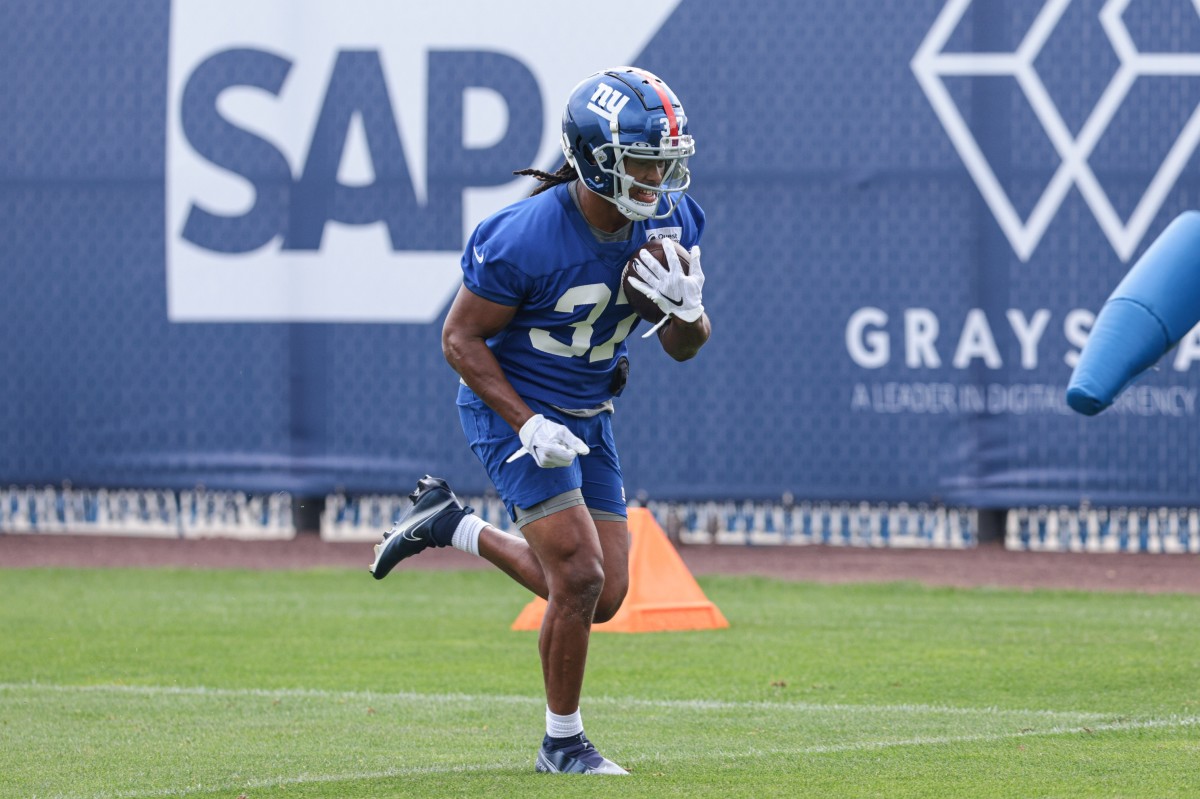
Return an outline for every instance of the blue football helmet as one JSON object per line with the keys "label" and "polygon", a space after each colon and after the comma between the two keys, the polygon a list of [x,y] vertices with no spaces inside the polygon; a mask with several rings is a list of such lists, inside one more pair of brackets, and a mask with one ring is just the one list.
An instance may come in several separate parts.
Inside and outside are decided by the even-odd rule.
{"label": "blue football helmet", "polygon": [[[661,79],[649,72],[635,67],[619,67],[591,75],[577,85],[570,96],[563,114],[562,145],[566,158],[589,189],[615,205],[623,215],[632,220],[660,219],[671,215],[691,183],[686,161],[694,154],[695,148],[682,105],[674,93]],[[661,181],[656,184],[636,180],[626,169],[626,159],[661,162]],[[663,194],[669,198],[665,210],[660,207]]]}

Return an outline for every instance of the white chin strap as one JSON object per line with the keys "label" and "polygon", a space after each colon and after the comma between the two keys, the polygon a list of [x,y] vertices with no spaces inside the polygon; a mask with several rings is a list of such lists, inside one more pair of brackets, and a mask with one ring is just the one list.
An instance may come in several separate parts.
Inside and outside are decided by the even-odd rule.
{"label": "white chin strap", "polygon": [[623,216],[634,221],[643,221],[659,216],[657,212],[661,193],[656,193],[653,201],[647,203],[635,200],[630,196],[630,192],[634,187],[634,182],[630,176],[623,174],[623,169],[619,181],[614,181],[617,196],[613,198],[606,198],[615,205]]}
{"label": "white chin strap", "polygon": [[657,209],[657,203],[652,204],[638,203],[628,198],[616,199],[605,197],[615,205],[621,214],[632,221],[644,221],[654,217],[654,213]]}

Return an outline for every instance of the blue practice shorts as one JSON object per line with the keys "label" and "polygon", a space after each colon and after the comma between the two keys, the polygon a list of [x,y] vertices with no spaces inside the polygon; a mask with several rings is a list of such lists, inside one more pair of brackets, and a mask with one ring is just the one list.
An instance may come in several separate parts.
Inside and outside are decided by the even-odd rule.
{"label": "blue practice shorts", "polygon": [[457,402],[462,426],[472,450],[481,461],[512,519],[516,520],[515,507],[527,508],[575,488],[581,491],[586,508],[627,517],[622,474],[611,425],[611,413],[604,412],[588,418],[571,416],[537,400],[524,399],[533,411],[566,426],[590,447],[590,454],[576,458],[570,466],[554,468],[540,468],[531,456],[525,455],[510,463],[506,460],[522,446],[518,433],[468,387],[460,384]]}

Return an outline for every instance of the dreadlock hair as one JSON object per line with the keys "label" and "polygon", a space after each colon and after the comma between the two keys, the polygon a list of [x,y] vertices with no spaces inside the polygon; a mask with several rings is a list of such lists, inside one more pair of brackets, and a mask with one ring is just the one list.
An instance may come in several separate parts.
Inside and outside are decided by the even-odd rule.
{"label": "dreadlock hair", "polygon": [[532,168],[514,171],[513,175],[534,177],[540,183],[535,187],[529,196],[535,196],[559,184],[571,182],[579,177],[577,171],[567,160],[552,174]]}

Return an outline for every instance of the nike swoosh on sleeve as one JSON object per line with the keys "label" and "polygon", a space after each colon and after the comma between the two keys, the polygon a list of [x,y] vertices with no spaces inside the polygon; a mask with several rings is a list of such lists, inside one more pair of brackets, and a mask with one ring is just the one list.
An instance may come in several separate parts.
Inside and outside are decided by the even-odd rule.
{"label": "nike swoosh on sleeve", "polygon": [[483,255],[479,251],[476,247],[473,247],[473,252],[477,262],[482,264],[485,260]]}

